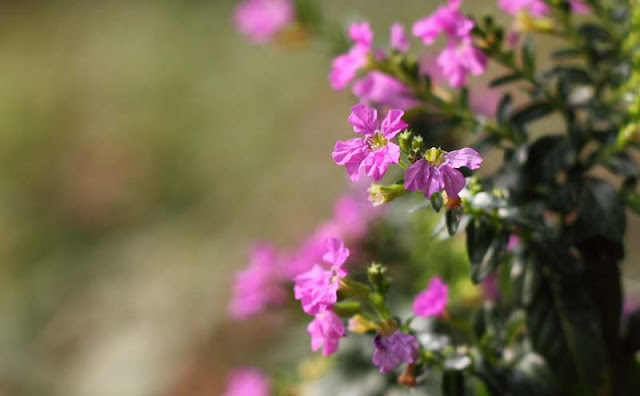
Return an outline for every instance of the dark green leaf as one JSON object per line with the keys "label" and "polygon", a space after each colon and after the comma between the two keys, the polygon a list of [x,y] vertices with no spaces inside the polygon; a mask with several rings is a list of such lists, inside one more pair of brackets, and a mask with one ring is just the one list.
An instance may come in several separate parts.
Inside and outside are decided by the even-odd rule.
{"label": "dark green leaf", "polygon": [[439,212],[443,204],[443,198],[441,193],[439,192],[435,192],[437,193],[432,194],[430,200],[431,206],[435,212]]}
{"label": "dark green leaf", "polygon": [[577,240],[584,240],[599,235],[613,241],[622,241],[626,228],[626,219],[624,206],[615,188],[608,182],[601,179],[589,178],[584,181],[582,191],[579,198],[577,211],[578,219],[572,228],[574,235]]}
{"label": "dark green leaf", "polygon": [[550,135],[541,137],[537,140],[529,147],[528,154],[528,160],[523,171],[530,184],[541,183],[548,183],[553,181],[558,173],[569,168],[575,162],[576,158],[575,151],[570,147],[568,139],[563,136]]}
{"label": "dark green leaf", "polygon": [[532,104],[526,107],[515,112],[511,117],[511,121],[516,124],[522,126],[526,124],[531,122],[536,121],[552,113],[554,109],[548,102],[544,101],[540,101]]}
{"label": "dark green leaf", "polygon": [[523,76],[519,73],[512,73],[514,74],[509,74],[499,77],[495,79],[490,82],[490,87],[496,87],[504,85],[518,81],[523,79]]}
{"label": "dark green leaf", "polygon": [[533,352],[530,352],[525,354],[518,360],[513,369],[511,379],[510,378],[512,392],[514,395],[523,396],[544,396],[552,394],[553,375],[543,357]]}
{"label": "dark green leaf", "polygon": [[446,215],[446,223],[448,232],[450,236],[453,236],[457,231],[460,221],[462,214],[461,210],[457,209],[455,210],[447,210]]}
{"label": "dark green leaf", "polygon": [[640,177],[640,169],[634,158],[625,152],[622,152],[617,154],[612,157],[607,161],[606,166],[614,173],[621,176],[633,177],[636,178]]}
{"label": "dark green leaf", "polygon": [[507,124],[509,122],[513,105],[513,101],[510,94],[506,94],[502,96],[497,109],[497,119],[500,124],[503,125]]}
{"label": "dark green leaf", "polygon": [[533,74],[535,70],[535,61],[536,63],[535,54],[535,43],[531,36],[527,36],[524,41],[522,47],[521,57],[523,70],[527,74]]}
{"label": "dark green leaf", "polygon": [[466,392],[465,393],[464,377],[462,373],[457,371],[445,371],[443,374],[441,388],[443,396],[464,396]]}
{"label": "dark green leaf", "polygon": [[467,251],[471,267],[471,279],[476,284],[480,283],[487,276],[498,266],[501,257],[505,250],[508,239],[508,233],[498,230],[493,224],[481,219],[472,220],[467,228]]}
{"label": "dark green leaf", "polygon": [[601,27],[597,25],[589,23],[584,23],[578,27],[578,30],[581,36],[582,36],[589,41],[604,41],[602,42],[610,41],[611,37],[608,31]]}
{"label": "dark green leaf", "polygon": [[573,58],[581,56],[581,52],[577,49],[573,48],[569,48],[565,49],[559,50],[553,52],[551,56],[555,59],[560,60],[569,58]]}

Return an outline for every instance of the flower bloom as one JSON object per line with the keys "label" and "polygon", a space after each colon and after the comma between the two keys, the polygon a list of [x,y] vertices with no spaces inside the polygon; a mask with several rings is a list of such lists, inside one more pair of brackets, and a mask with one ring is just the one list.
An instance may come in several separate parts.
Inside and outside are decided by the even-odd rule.
{"label": "flower bloom", "polygon": [[390,110],[384,120],[379,123],[377,110],[361,104],[353,107],[348,120],[355,132],[365,136],[361,138],[355,138],[344,141],[338,141],[335,146],[332,155],[334,162],[339,165],[344,165],[352,181],[357,181],[360,176],[360,172],[363,171],[377,181],[383,177],[389,165],[399,163],[400,149],[398,145],[389,141],[401,131],[409,126],[401,119],[404,114],[402,110],[394,109]]}
{"label": "flower bloom", "polygon": [[269,41],[284,28],[295,20],[295,11],[291,0],[245,0],[236,7],[234,14],[234,24],[239,31],[247,36],[252,41],[256,43],[265,43]]}
{"label": "flower bloom", "polygon": [[458,168],[463,167],[467,167],[471,169],[475,169],[479,168],[483,160],[479,154],[474,150],[470,148],[465,148],[449,152],[445,152],[442,150],[433,148],[428,150],[424,157],[414,163],[406,170],[404,186],[408,191],[421,191],[426,198],[430,198],[433,193],[444,190],[449,198],[457,198],[459,193],[464,187],[466,182],[464,177]]}
{"label": "flower bloom", "polygon": [[315,315],[314,320],[308,325],[307,330],[311,337],[311,348],[314,352],[322,348],[322,355],[327,356],[332,354],[338,349],[339,339],[345,335],[345,327],[341,318],[332,311],[324,311]]}
{"label": "flower bloom", "polygon": [[486,71],[487,58],[483,52],[473,46],[471,32],[474,26],[473,20],[465,17],[459,10],[462,0],[450,0],[448,4],[440,7],[431,15],[416,22],[412,30],[413,35],[420,38],[425,45],[432,45],[440,34],[444,34],[448,40],[446,47],[441,53],[437,60],[439,66],[452,87],[459,88],[465,84],[468,74],[479,75]]}
{"label": "flower bloom", "polygon": [[230,375],[227,384],[227,391],[221,396],[270,396],[270,385],[269,380],[263,373],[256,369],[250,368],[240,368],[233,371]]}
{"label": "flower bloom", "polygon": [[[549,14],[550,10],[546,3],[542,0],[499,0],[498,3],[500,9],[512,15],[514,15],[521,11],[527,12],[532,16],[538,18],[543,17]],[[582,0],[570,0],[569,3],[573,12],[580,14],[588,13],[590,9]]]}
{"label": "flower bloom", "polygon": [[275,251],[271,246],[264,244],[258,244],[253,249],[250,256],[250,263],[247,268],[237,273],[233,281],[233,296],[228,308],[228,312],[231,317],[235,319],[245,319],[260,312],[270,305],[280,305],[286,300],[286,294],[279,283],[281,279],[279,267],[279,261]]}
{"label": "flower bloom", "polygon": [[399,23],[394,23],[391,27],[390,40],[391,48],[392,48],[400,52],[404,52],[408,51],[410,44],[403,25]]}
{"label": "flower bloom", "polygon": [[415,315],[422,317],[440,316],[445,310],[448,298],[448,286],[437,276],[431,279],[427,288],[427,289],[417,295],[413,302],[413,311]]}
{"label": "flower bloom", "polygon": [[402,363],[414,363],[418,360],[419,352],[419,341],[412,335],[397,331],[387,336],[379,334],[375,336],[373,343],[375,350],[371,361],[379,368],[382,373],[388,372],[396,368]]}
{"label": "flower bloom", "polygon": [[303,310],[310,315],[315,315],[330,309],[337,301],[337,293],[341,279],[347,275],[347,271],[341,267],[349,256],[349,250],[345,248],[343,242],[335,238],[327,239],[327,251],[323,256],[323,260],[332,265],[330,269],[325,269],[319,265],[314,265],[312,269],[295,277],[294,295],[297,300],[301,300]]}
{"label": "flower bloom", "polygon": [[349,38],[353,41],[353,47],[346,53],[338,56],[332,61],[331,69],[329,75],[329,80],[331,85],[334,90],[340,90],[344,88],[356,77],[357,73],[367,62],[368,57],[372,49],[374,33],[367,22],[360,22],[351,24],[348,31]]}
{"label": "flower bloom", "polygon": [[374,105],[395,108],[404,110],[412,108],[419,104],[419,102],[408,87],[400,81],[390,75],[377,71],[372,71],[363,78],[356,81],[353,85],[352,90],[355,96],[359,98],[360,102],[367,105]]}

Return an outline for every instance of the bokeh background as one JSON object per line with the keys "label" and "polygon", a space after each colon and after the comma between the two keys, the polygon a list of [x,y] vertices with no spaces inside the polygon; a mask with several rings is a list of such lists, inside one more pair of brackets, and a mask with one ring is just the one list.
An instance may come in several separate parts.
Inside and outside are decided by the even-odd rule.
{"label": "bokeh background", "polygon": [[[312,40],[305,48],[251,45],[233,30],[230,16],[235,2],[230,0],[199,0],[59,1],[1,1],[0,11],[0,395],[136,396],[157,395],[217,395],[223,388],[226,373],[233,365],[286,361],[286,353],[304,353],[307,348],[304,327],[284,330],[278,316],[266,315],[250,322],[230,323],[225,314],[233,271],[247,263],[247,247],[255,240],[269,240],[281,246],[291,246],[331,212],[334,198],[348,185],[343,170],[332,163],[330,153],[334,142],[350,134],[345,121],[353,101],[349,94],[331,92],[326,79],[330,57],[329,46]],[[390,2],[386,0],[321,0],[326,16],[341,23],[361,18],[370,19],[377,30],[386,32],[391,21],[410,23],[436,7],[436,2],[413,0]],[[630,254],[625,267],[630,279],[640,275],[637,254]],[[474,0],[472,8],[484,9],[494,2]],[[289,349],[285,352],[275,340],[286,340]],[[628,241],[638,240],[636,231],[629,233]]]}

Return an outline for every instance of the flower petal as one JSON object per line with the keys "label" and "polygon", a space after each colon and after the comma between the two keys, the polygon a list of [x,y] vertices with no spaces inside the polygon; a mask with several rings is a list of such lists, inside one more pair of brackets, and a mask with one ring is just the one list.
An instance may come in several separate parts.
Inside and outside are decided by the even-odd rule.
{"label": "flower petal", "polygon": [[388,139],[392,139],[399,132],[407,128],[408,124],[401,119],[405,113],[402,110],[394,109],[388,111],[388,113],[381,125],[381,131],[384,137]]}
{"label": "flower petal", "polygon": [[340,267],[346,260],[349,256],[350,252],[348,248],[345,247],[343,242],[339,239],[335,238],[328,238],[326,241],[327,251],[323,256],[323,260],[335,266]]}
{"label": "flower petal", "polygon": [[366,136],[372,136],[376,133],[378,125],[377,122],[377,110],[362,104],[357,105],[352,107],[348,122],[352,125],[355,132],[363,134]]}
{"label": "flower petal", "polygon": [[376,181],[379,181],[383,177],[387,170],[389,165],[398,163],[400,156],[400,147],[394,143],[386,143],[388,144],[384,147],[374,151],[370,151],[362,163],[362,167],[365,172]]}
{"label": "flower petal", "polygon": [[454,168],[467,167],[471,169],[478,169],[482,163],[483,159],[478,152],[471,148],[462,148],[462,149],[449,152],[445,155],[445,163]]}
{"label": "flower petal", "polygon": [[407,190],[414,191],[421,191],[426,198],[430,198],[432,194],[443,189],[444,185],[441,174],[438,168],[434,167],[425,160],[421,159],[410,166],[405,173],[405,180],[404,185]]}
{"label": "flower petal", "polygon": [[366,141],[360,138],[356,138],[345,141],[338,141],[336,144],[332,153],[332,158],[336,164],[345,166],[347,173],[352,181],[357,181],[359,178],[361,164],[366,157],[370,149]]}
{"label": "flower petal", "polygon": [[457,170],[446,164],[444,164],[439,167],[442,177],[444,184],[444,188],[448,196],[452,198],[458,197],[459,192],[463,189],[467,182],[461,172]]}

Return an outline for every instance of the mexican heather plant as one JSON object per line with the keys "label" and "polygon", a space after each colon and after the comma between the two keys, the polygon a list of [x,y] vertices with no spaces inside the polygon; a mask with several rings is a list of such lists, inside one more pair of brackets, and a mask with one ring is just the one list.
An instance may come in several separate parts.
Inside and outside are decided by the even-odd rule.
{"label": "mexican heather plant", "polygon": [[[328,82],[336,91],[351,86],[358,103],[345,110],[345,140],[338,141],[332,151],[333,162],[344,167],[351,181],[369,182],[369,204],[355,193],[351,209],[343,210],[290,253],[264,245],[255,248],[249,268],[237,275],[229,313],[240,320],[296,298],[307,315],[311,350],[335,356],[332,388],[337,390],[377,371],[382,381],[361,381],[359,395],[388,394],[398,387],[412,387],[417,394],[432,394],[437,387],[443,395],[640,395],[640,310],[623,313],[622,262],[627,216],[640,211],[640,195],[636,187],[640,172],[635,157],[640,146],[640,2],[636,0],[566,0],[496,1],[496,11],[514,19],[506,28],[489,15],[481,17],[466,14],[461,0],[442,1],[434,10],[416,18],[410,30],[413,42],[402,23],[391,24],[388,48],[375,48],[373,28],[365,21],[354,22],[346,29],[348,46],[330,63]],[[254,42],[280,41],[292,25],[308,39],[340,37],[320,15],[321,1],[244,0],[235,14],[235,25]],[[430,234],[395,219],[402,211],[423,220],[426,216],[426,207],[442,218]],[[303,376],[282,376],[272,392],[313,388],[313,381]],[[460,263],[438,245],[452,237],[465,239],[466,260]],[[547,36],[555,38],[552,52],[538,51],[535,43]],[[494,76],[485,88],[475,80],[489,72]],[[543,132],[539,122],[548,118],[554,132]],[[400,209],[386,212],[375,211],[374,206]],[[348,123],[357,136],[349,138]],[[407,243],[407,234],[413,233],[413,243]],[[492,167],[483,160],[490,155]]]}

